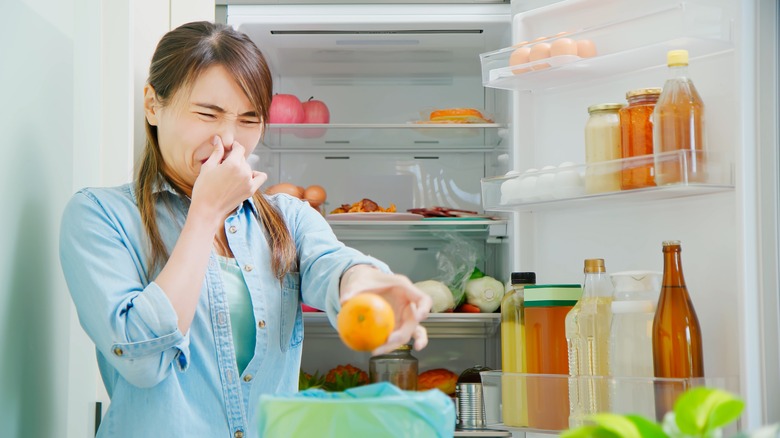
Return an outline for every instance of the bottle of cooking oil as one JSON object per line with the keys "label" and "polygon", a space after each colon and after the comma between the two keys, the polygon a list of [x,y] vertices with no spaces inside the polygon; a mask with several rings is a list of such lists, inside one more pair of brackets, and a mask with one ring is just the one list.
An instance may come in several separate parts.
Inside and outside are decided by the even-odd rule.
{"label": "bottle of cooking oil", "polygon": [[524,353],[525,343],[524,318],[524,285],[535,284],[536,276],[534,272],[512,272],[511,277],[512,289],[503,298],[501,304],[501,346],[502,368],[502,413],[503,423],[508,426],[519,427],[527,426],[527,419],[525,377],[519,373],[526,373]]}
{"label": "bottle of cooking oil", "polygon": [[613,298],[613,285],[606,272],[604,259],[586,259],[584,263],[584,280],[582,297],[566,316],[565,326],[569,359],[569,375],[574,378],[569,379],[570,427],[582,426],[589,415],[609,411],[609,389],[606,377],[609,373],[608,366],[608,358],[611,316],[611,306]]}
{"label": "bottle of cooking oil", "polygon": [[655,161],[655,181],[657,185],[697,182],[706,182],[706,170],[703,119],[704,121],[704,104],[688,73],[688,52],[684,50],[670,50],[667,55],[667,62],[669,69],[669,76],[664,85],[653,112],[653,134]]}

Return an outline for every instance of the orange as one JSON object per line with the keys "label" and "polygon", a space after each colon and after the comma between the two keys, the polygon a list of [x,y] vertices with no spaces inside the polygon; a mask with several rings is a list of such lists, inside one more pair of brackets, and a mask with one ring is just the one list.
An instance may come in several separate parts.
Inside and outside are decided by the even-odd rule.
{"label": "orange", "polygon": [[394,311],[388,302],[378,295],[371,293],[361,293],[350,299],[343,306],[337,317],[337,330],[342,341],[350,348],[357,351],[371,351],[384,344],[393,330],[395,322]]}

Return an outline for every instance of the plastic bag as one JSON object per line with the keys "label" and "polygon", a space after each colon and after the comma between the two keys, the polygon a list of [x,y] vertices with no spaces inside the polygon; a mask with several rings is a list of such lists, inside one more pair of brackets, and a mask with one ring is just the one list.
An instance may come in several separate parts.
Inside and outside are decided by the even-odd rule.
{"label": "plastic bag", "polygon": [[465,293],[465,284],[469,279],[477,264],[477,249],[473,242],[468,241],[453,235],[446,234],[442,237],[449,242],[436,254],[437,263],[437,267],[440,274],[437,279],[447,285],[453,294],[454,300],[457,306],[463,301]]}
{"label": "plastic bag", "polygon": [[354,388],[341,392],[327,392],[320,389],[312,389],[289,395],[264,395],[260,397],[259,410],[260,423],[258,429],[260,437],[311,438],[346,438],[353,437],[392,438],[443,437],[450,438],[454,435],[455,421],[454,404],[450,398],[439,390],[419,391],[404,391],[389,383],[383,382]]}

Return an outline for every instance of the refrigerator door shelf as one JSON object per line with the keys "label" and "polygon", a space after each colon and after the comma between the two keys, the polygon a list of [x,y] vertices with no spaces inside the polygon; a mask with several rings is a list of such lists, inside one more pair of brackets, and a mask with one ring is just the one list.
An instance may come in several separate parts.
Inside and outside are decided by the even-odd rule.
{"label": "refrigerator door shelf", "polygon": [[[580,207],[586,205],[600,205],[604,203],[623,204],[634,201],[641,202],[657,199],[667,199],[728,191],[734,191],[734,172],[732,164],[715,153],[696,153],[681,150],[665,153],[587,164],[565,166],[541,171],[511,172],[506,176],[482,178],[483,207],[487,211],[536,211]],[[661,186],[652,186],[626,190],[619,190],[587,193],[587,181],[610,179],[620,188],[622,174],[644,170],[652,172],[660,166],[678,175],[678,182]]]}
{"label": "refrigerator door shelf", "polygon": [[[515,25],[522,38],[533,42],[522,45],[525,50],[540,44],[554,45],[557,40],[567,38],[577,41],[587,40],[595,44],[596,56],[586,57],[563,55],[519,63],[511,59],[513,53],[519,49],[519,45],[481,54],[483,86],[494,88],[521,91],[539,91],[574,85],[581,85],[586,82],[610,80],[621,75],[646,69],[665,67],[667,50],[684,48],[689,51],[691,58],[707,56],[733,49],[731,32],[732,24],[719,7],[687,2],[678,2],[664,7],[642,8],[640,16],[633,11],[625,14],[622,18],[570,32],[562,32],[559,26],[554,32],[542,26],[533,27],[531,18],[538,19],[536,11],[532,17],[519,14],[514,18]],[[555,6],[561,13],[587,4],[594,3],[580,0],[565,2]],[[546,31],[552,32],[548,35],[536,33]]]}

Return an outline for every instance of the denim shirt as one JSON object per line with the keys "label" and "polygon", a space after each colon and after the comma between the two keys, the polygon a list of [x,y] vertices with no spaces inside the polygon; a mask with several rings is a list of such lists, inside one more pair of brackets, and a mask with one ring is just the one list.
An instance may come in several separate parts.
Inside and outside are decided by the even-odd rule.
{"label": "denim shirt", "polygon": [[[227,237],[250,293],[256,327],[255,354],[242,375],[238,373],[230,325],[228,304],[216,255],[212,250],[191,328],[184,334],[177,328],[177,315],[162,288],[154,282],[157,272],[151,272],[147,263],[148,243],[135,198],[133,183],[119,187],[84,189],[75,194],[66,207],[61,225],[59,259],[83,329],[95,343],[99,370],[112,402],[98,432],[98,437],[256,437],[257,407],[260,394],[297,392],[303,336],[301,302],[326,310],[333,324],[339,305],[339,283],[342,273],[355,264],[371,264],[389,273],[388,266],[339,242],[321,214],[302,201],[283,194],[268,196],[268,201],[281,212],[297,248],[298,272],[289,273],[281,282],[272,274],[269,244],[251,198],[241,204],[224,222]],[[164,183],[157,191],[156,212],[160,234],[169,252],[173,250],[191,203]]]}

